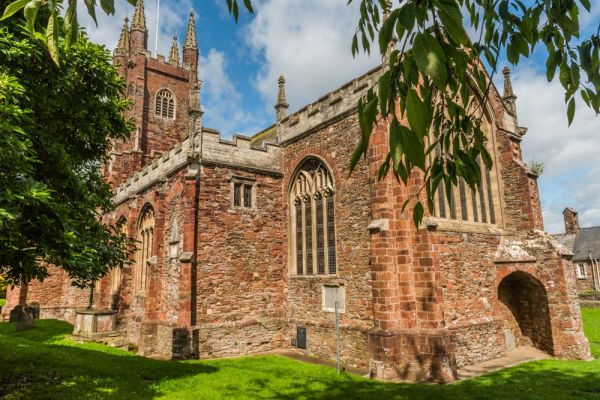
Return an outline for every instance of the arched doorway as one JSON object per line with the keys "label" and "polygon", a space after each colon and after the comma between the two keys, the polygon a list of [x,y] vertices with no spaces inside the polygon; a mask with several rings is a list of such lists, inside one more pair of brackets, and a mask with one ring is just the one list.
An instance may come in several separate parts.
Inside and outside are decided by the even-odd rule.
{"label": "arched doorway", "polygon": [[498,287],[498,298],[508,309],[512,315],[520,332],[521,343],[530,343],[537,348],[551,354],[553,353],[553,342],[547,295],[546,290],[542,283],[530,274],[522,271],[516,271],[506,276],[500,283]]}

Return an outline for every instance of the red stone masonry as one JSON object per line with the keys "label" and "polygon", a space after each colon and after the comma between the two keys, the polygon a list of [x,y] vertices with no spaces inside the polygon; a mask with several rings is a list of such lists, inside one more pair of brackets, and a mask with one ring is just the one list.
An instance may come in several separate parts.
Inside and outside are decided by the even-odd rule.
{"label": "red stone masonry", "polygon": [[[154,213],[153,240],[145,265],[139,265],[133,247],[130,264],[123,266],[117,290],[110,286],[114,272],[96,282],[93,307],[116,309],[120,335],[136,345],[140,354],[168,359],[221,357],[276,350],[296,351],[332,361],[336,355],[335,315],[324,307],[325,286],[344,286],[345,297],[340,322],[340,354],[343,365],[363,368],[376,378],[447,382],[456,378],[458,368],[505,355],[516,346],[531,345],[558,357],[577,359],[590,357],[589,348],[582,329],[572,256],[544,232],[536,175],[523,162],[520,141],[527,130],[518,126],[515,99],[507,71],[503,97],[492,87],[484,125],[495,160],[497,220],[495,224],[448,219],[427,214],[421,227],[414,227],[410,212],[423,183],[423,174],[414,172],[405,186],[390,176],[378,181],[377,172],[388,151],[389,135],[385,123],[375,127],[367,155],[349,175],[350,159],[361,134],[355,104],[383,71],[378,67],[288,116],[283,86],[278,99],[278,120],[272,131],[273,142],[256,149],[250,138],[236,136],[230,141],[222,140],[218,132],[204,127],[199,103],[198,54],[192,15],[184,46],[183,63],[151,57],[146,49],[147,35],[139,1],[132,29],[125,30],[113,61],[127,83],[127,95],[134,104],[128,115],[134,118],[137,130],[132,140],[116,143],[105,171],[108,182],[113,183],[117,210],[103,217],[114,223],[125,218],[129,237],[139,239],[140,215],[150,207]],[[300,276],[289,265],[292,240],[289,190],[303,161],[309,157],[320,159],[331,175],[335,222],[336,274]],[[51,275],[42,283],[36,281],[10,291],[2,314],[6,320],[15,305],[39,302],[43,317],[73,321],[75,310],[88,306],[90,290],[73,289],[63,271],[51,266]],[[163,87],[172,91],[177,102],[173,121],[154,116],[155,95]],[[252,188],[252,207],[233,206],[233,189],[237,181]],[[306,330],[306,349],[298,348],[298,328]],[[147,274],[144,287],[137,287],[134,281],[145,267]],[[407,199],[411,201],[404,213],[401,209]]]}

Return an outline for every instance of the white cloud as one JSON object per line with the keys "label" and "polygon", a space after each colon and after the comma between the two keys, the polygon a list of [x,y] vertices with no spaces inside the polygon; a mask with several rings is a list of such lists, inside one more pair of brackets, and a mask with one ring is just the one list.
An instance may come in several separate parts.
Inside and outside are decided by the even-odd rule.
{"label": "white cloud", "polygon": [[356,2],[347,7],[345,1],[335,0],[264,0],[255,5],[256,16],[246,29],[246,41],[264,64],[256,78],[256,86],[267,106],[271,111],[275,102],[278,75],[286,75],[286,92],[291,111],[299,108],[365,72],[378,63],[380,59],[376,48],[371,59],[363,55],[353,58],[351,52],[351,39],[357,25],[359,15]]}
{"label": "white cloud", "polygon": [[205,83],[202,90],[202,98],[205,115],[205,119],[211,127],[219,129],[225,137],[230,136],[240,126],[244,126],[244,132],[238,132],[249,135],[256,133],[264,126],[263,121],[257,121],[256,117],[245,110],[241,103],[242,97],[236,89],[233,81],[227,72],[227,61],[224,53],[215,49],[210,49],[206,56],[200,58],[201,72],[202,77],[206,77]]}
{"label": "white cloud", "polygon": [[[99,6],[96,11],[98,23],[97,28],[87,11],[83,0],[79,0],[78,7],[80,23],[85,29],[92,41],[103,44],[112,51],[116,45],[123,25],[123,21],[126,16],[131,20],[133,15],[134,7],[125,0],[115,0],[115,15],[106,15]],[[188,18],[188,11],[193,9],[193,0],[163,0],[160,7],[158,46],[158,53],[168,56],[172,41],[172,36],[179,32],[184,34]],[[145,1],[145,9],[146,23],[148,30],[148,49],[154,54],[156,39],[157,0],[153,1]],[[179,48],[181,49],[183,36],[179,35]]]}
{"label": "white cloud", "polygon": [[600,153],[600,118],[578,98],[574,123],[569,127],[567,121],[564,99],[564,90],[557,79],[549,84],[544,75],[535,73],[533,69],[527,67],[517,68],[513,75],[513,87],[518,98],[517,105],[520,125],[530,128],[523,141],[524,160],[536,159],[545,162],[545,172],[539,179],[544,217],[546,229],[551,232],[563,232],[562,210],[569,205],[580,212],[580,222],[583,226],[600,225],[600,203],[597,198],[600,193],[600,165],[597,160]]}

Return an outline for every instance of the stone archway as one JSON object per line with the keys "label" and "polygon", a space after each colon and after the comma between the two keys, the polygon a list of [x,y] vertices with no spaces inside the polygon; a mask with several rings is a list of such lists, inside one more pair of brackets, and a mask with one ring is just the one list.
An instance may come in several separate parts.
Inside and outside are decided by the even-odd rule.
{"label": "stone archway", "polygon": [[546,289],[540,281],[528,273],[521,271],[516,271],[506,276],[500,283],[498,287],[498,298],[508,309],[520,331],[520,342],[525,343],[530,343],[537,348],[553,355],[554,350],[552,333]]}

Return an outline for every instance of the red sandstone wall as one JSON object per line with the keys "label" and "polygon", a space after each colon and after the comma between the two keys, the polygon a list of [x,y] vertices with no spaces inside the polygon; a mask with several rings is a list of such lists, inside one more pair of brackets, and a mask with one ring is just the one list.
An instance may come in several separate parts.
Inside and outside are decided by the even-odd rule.
{"label": "red sandstone wall", "polygon": [[437,232],[439,255],[444,303],[444,314],[447,326],[451,331],[455,349],[457,366],[463,366],[504,355],[504,345],[502,341],[500,326],[500,316],[496,315],[494,306],[497,302],[497,293],[494,255],[499,243],[499,237],[491,235],[461,232]]}
{"label": "red sandstone wall", "polygon": [[[214,165],[202,167],[200,182],[199,242],[197,285],[198,302],[197,307],[198,322],[201,326],[200,355],[215,357],[272,349],[280,346],[283,339],[283,319],[286,313],[285,291],[287,284],[287,272],[284,267],[285,223],[281,203],[281,178],[276,175],[269,175]],[[232,186],[231,181],[233,177],[248,179],[256,184],[254,208],[234,208],[232,202]]]}
{"label": "red sandstone wall", "polygon": [[[289,320],[286,349],[291,338],[296,336],[296,326],[307,327],[307,353],[327,359],[335,358],[335,321],[333,313],[322,311],[322,284],[345,284],[345,312],[341,318],[341,356],[344,362],[352,366],[366,367],[368,363],[367,333],[373,326],[369,233],[367,227],[371,221],[370,182],[367,163],[361,162],[353,174],[349,176],[350,158],[360,134],[357,115],[352,115],[319,129],[315,132],[291,143],[284,145],[284,169],[286,173],[283,188],[284,202],[287,222],[287,195],[292,174],[304,158],[310,155],[319,157],[329,165],[334,176],[335,196],[336,238],[338,264],[338,276],[296,276],[289,272],[287,256],[282,264],[285,274],[289,276],[288,298],[289,304],[288,316]],[[287,255],[287,239],[285,249]]]}

